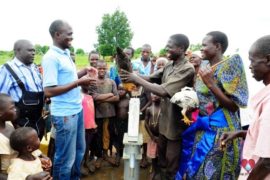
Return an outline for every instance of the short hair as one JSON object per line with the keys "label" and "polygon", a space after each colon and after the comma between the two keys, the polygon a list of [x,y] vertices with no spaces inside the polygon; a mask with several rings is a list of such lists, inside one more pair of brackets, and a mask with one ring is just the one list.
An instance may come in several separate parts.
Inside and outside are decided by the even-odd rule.
{"label": "short hair", "polygon": [[257,56],[262,57],[266,57],[269,53],[270,55],[270,35],[265,35],[267,36],[264,36],[256,40],[253,45],[256,49],[254,50],[257,52],[255,52]]}
{"label": "short hair", "polygon": [[55,33],[60,31],[61,27],[64,25],[64,21],[62,20],[56,20],[52,22],[49,28],[49,30],[51,37],[54,37]]}
{"label": "short hair", "polygon": [[106,64],[107,65],[106,61],[101,59],[102,60],[98,60],[97,63],[98,64]]}
{"label": "short hair", "polygon": [[126,47],[125,49],[127,49],[131,50],[131,56],[132,54],[131,58],[132,57],[134,56],[134,52],[135,52],[134,48],[130,47]]}
{"label": "short hair", "polygon": [[16,51],[21,50],[19,49],[23,49],[21,48],[26,44],[30,44],[32,43],[28,40],[22,39],[18,40],[14,43],[14,45],[13,50]]}
{"label": "short hair", "polygon": [[147,44],[145,44],[141,47],[144,48],[146,48],[151,50],[151,45]]}
{"label": "short hair", "polygon": [[11,100],[12,100],[10,96],[8,94],[0,93],[0,111],[3,111],[6,107],[8,101]]}
{"label": "short hair", "polygon": [[185,52],[188,48],[189,46],[189,40],[187,36],[183,34],[175,34],[171,36],[170,35],[170,39],[171,39],[173,40],[175,45],[178,47],[183,47]]}
{"label": "short hair", "polygon": [[158,64],[159,62],[163,62],[165,65],[168,61],[168,59],[164,57],[159,57],[158,59],[157,57],[156,64]]}
{"label": "short hair", "polygon": [[95,54],[99,55],[99,52],[95,51],[97,50],[92,50],[91,52],[90,50],[88,57],[92,56],[91,55],[91,54]]}
{"label": "short hair", "polygon": [[19,152],[19,153],[23,151],[24,148],[28,145],[29,141],[29,137],[27,135],[29,132],[34,130],[33,128],[29,127],[21,127],[17,129],[11,133],[10,138],[10,144],[11,148]]}
{"label": "short hair", "polygon": [[213,43],[219,43],[221,44],[222,52],[223,53],[225,52],[228,46],[228,39],[226,34],[222,32],[218,31],[213,31],[208,33],[207,34],[207,35],[212,37]]}

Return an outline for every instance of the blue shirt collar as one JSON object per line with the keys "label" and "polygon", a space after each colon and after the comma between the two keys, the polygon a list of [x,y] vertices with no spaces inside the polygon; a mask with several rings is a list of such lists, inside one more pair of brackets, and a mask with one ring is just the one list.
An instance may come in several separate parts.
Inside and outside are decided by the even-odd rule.
{"label": "blue shirt collar", "polygon": [[50,48],[55,51],[61,54],[70,56],[70,50],[68,49],[63,50],[58,47],[54,45],[53,44]]}

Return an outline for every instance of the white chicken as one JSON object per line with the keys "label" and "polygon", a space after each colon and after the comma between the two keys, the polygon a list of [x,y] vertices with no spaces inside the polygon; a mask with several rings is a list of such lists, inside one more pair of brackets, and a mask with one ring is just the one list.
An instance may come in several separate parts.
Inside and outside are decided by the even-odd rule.
{"label": "white chicken", "polygon": [[183,120],[186,124],[190,125],[193,121],[189,119],[186,115],[186,112],[187,110],[192,108],[193,109],[198,107],[199,105],[199,101],[196,92],[192,89],[194,88],[188,87],[183,87],[180,92],[175,93],[173,97],[169,100],[173,103],[176,104],[180,107],[182,108],[181,114],[182,113],[184,119]]}

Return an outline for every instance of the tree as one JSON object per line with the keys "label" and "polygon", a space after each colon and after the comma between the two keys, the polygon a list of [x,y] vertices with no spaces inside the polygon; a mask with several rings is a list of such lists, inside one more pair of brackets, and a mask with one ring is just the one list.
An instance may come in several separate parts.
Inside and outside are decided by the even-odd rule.
{"label": "tree", "polygon": [[140,57],[142,48],[140,48],[142,47],[138,48],[135,50],[133,58],[136,59]]}
{"label": "tree", "polygon": [[193,52],[195,51],[199,51],[202,47],[203,46],[199,43],[197,44],[190,44],[189,49],[190,50]]}
{"label": "tree", "polygon": [[40,55],[44,55],[49,49],[49,46],[43,45],[45,46],[42,46],[38,44],[37,43],[34,47],[36,52],[36,54]]}
{"label": "tree", "polygon": [[124,48],[130,46],[130,43],[133,37],[133,34],[130,27],[129,22],[124,12],[122,12],[118,10],[117,10],[112,14],[105,14],[102,18],[102,22],[98,27],[97,25],[96,31],[98,34],[98,42],[95,46],[99,52],[102,56],[110,56],[114,55],[116,51],[116,47],[119,46],[120,48]]}
{"label": "tree", "polygon": [[159,54],[160,57],[166,57],[167,52],[165,48],[161,48],[163,49],[160,49]]}
{"label": "tree", "polygon": [[43,54],[42,50],[42,46],[38,44],[37,43],[34,47],[35,49],[35,53],[39,55],[42,55]]}
{"label": "tree", "polygon": [[84,55],[85,53],[83,49],[79,48],[76,50],[76,54],[79,55],[77,54],[81,55]]}
{"label": "tree", "polygon": [[45,45],[41,47],[43,48],[41,49],[43,54],[44,54],[49,50],[49,46]]}
{"label": "tree", "polygon": [[74,47],[72,46],[69,48],[70,52],[74,53],[75,51]]}

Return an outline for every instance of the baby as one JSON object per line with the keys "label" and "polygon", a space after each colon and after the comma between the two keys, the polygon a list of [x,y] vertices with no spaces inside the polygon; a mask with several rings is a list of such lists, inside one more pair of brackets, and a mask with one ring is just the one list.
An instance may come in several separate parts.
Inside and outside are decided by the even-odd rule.
{"label": "baby", "polygon": [[10,136],[10,147],[18,152],[18,156],[12,160],[11,164],[8,169],[8,180],[25,180],[23,179],[30,180],[34,180],[32,179],[39,180],[51,180],[52,178],[48,172],[43,171],[41,161],[40,159],[32,155],[32,154],[35,150],[39,149],[40,143],[37,133],[33,128],[29,127],[21,127],[23,128],[19,128],[12,132]]}

